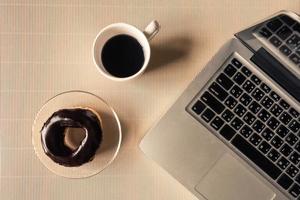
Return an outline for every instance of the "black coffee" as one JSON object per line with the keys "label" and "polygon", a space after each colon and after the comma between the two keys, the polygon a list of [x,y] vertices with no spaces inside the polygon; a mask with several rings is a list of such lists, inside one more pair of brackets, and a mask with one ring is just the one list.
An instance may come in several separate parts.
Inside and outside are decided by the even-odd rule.
{"label": "black coffee", "polygon": [[137,73],[142,67],[144,63],[144,54],[143,49],[139,42],[134,38],[128,35],[122,34],[113,37],[107,41],[102,50],[101,56],[102,62],[106,70],[112,75],[118,77],[128,77],[133,75]]}

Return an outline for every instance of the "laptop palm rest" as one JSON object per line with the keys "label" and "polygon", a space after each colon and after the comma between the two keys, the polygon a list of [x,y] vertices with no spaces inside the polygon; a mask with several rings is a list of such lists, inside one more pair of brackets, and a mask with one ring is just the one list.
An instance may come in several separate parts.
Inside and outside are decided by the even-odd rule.
{"label": "laptop palm rest", "polygon": [[202,179],[195,189],[204,197],[209,200],[248,200],[271,200],[275,198],[276,194],[267,186],[256,177],[246,168],[230,154],[226,153],[216,163],[211,169]]}

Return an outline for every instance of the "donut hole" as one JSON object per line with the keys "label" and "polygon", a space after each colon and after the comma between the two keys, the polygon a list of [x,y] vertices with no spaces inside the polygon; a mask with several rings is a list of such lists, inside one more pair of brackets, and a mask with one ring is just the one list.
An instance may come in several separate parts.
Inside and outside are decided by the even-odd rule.
{"label": "donut hole", "polygon": [[86,129],[82,128],[72,127],[66,127],[64,133],[64,145],[73,151],[77,150],[80,145],[81,145],[83,141],[87,136]]}

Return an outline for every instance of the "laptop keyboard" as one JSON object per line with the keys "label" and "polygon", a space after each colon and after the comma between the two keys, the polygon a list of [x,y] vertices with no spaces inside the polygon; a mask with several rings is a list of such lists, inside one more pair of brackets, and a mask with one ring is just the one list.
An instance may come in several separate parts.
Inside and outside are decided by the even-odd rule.
{"label": "laptop keyboard", "polygon": [[258,30],[258,34],[261,36],[269,43],[274,47],[278,49],[281,55],[288,58],[289,60],[300,68],[300,23],[295,21],[295,20],[286,15],[281,15],[268,21]]}
{"label": "laptop keyboard", "polygon": [[230,146],[233,150],[242,154],[255,165],[279,187],[292,197],[300,199],[300,116],[299,112],[294,108],[283,98],[270,88],[268,84],[264,82],[244,64],[235,56],[230,59],[224,67],[209,81],[207,86],[197,95],[187,108],[188,112],[207,127],[218,136],[224,138],[225,143]]}

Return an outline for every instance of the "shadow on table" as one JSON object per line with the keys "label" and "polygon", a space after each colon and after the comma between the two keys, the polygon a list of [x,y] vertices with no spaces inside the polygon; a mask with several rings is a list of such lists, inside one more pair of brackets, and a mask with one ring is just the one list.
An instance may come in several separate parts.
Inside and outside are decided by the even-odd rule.
{"label": "shadow on table", "polygon": [[148,68],[147,70],[150,71],[163,67],[167,65],[175,62],[188,56],[188,55],[191,50],[192,46],[192,42],[191,38],[185,37],[174,37],[162,42],[158,45],[152,45],[151,48],[151,56]]}

